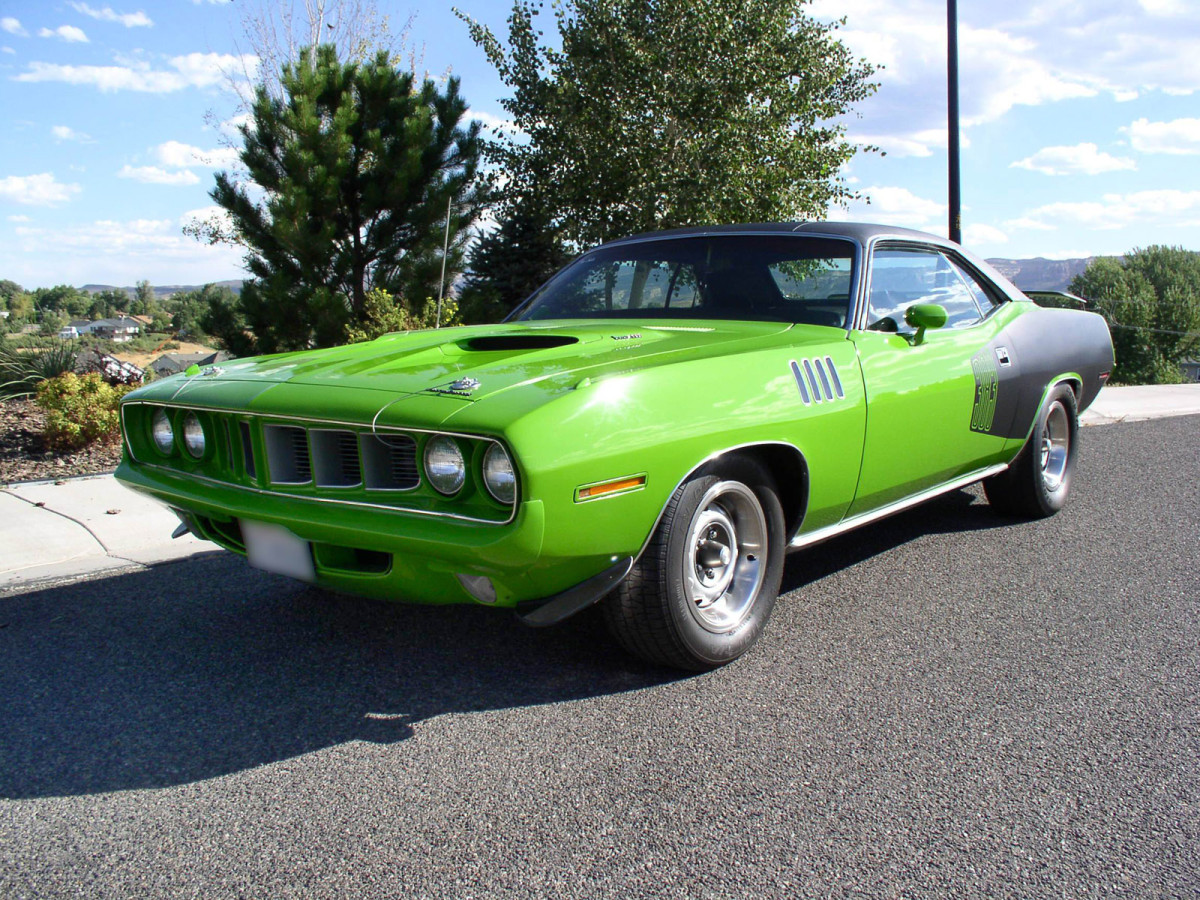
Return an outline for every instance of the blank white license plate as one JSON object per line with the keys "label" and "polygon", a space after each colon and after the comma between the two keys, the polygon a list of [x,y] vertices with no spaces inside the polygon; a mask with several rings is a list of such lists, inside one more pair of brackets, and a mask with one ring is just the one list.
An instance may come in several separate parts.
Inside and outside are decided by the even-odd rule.
{"label": "blank white license plate", "polygon": [[311,545],[281,526],[242,519],[240,525],[250,564],[263,570],[310,582],[316,580]]}

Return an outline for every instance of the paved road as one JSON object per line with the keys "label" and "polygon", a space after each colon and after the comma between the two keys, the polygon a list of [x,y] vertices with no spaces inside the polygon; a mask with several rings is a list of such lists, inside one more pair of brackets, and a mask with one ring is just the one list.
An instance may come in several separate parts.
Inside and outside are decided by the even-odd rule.
{"label": "paved road", "polygon": [[1004,523],[968,491],[789,559],[785,597],[756,653],[723,671],[691,678],[649,669],[619,655],[588,619],[536,633],[488,610],[404,608],[330,595],[252,571],[225,555],[0,599],[0,897],[24,897],[859,897],[1195,897],[1200,890],[1200,579],[1200,419],[1192,417],[1087,430],[1073,505],[1052,521]]}

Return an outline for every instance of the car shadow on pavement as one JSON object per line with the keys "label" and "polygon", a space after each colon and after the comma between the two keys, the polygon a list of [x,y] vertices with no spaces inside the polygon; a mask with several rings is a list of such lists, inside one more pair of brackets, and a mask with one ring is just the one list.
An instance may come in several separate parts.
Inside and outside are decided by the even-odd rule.
{"label": "car shadow on pavement", "polygon": [[114,577],[0,597],[0,797],[15,799],[167,787],[234,773],[355,740],[391,743],[412,736],[414,724],[442,714],[538,705],[635,690],[686,677],[639,663],[610,643],[593,611],[552,629],[531,630],[506,612],[474,607],[413,607],[332,594],[257,571],[228,553]]}
{"label": "car shadow on pavement", "polygon": [[984,498],[981,487],[974,486],[953,491],[901,513],[857,529],[823,543],[791,553],[786,561],[780,595],[794,591],[848,567],[865,561],[926,535],[970,532],[1009,527],[1022,520],[997,515]]}

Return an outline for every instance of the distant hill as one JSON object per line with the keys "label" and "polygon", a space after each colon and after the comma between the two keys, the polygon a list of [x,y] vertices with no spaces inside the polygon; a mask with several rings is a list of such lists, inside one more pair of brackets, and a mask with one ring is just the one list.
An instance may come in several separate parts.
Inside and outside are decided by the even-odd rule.
{"label": "distant hill", "polygon": [[1065,291],[1074,277],[1082,273],[1094,257],[1058,260],[1039,258],[1030,259],[987,259],[990,264],[1022,290],[1034,290]]}
{"label": "distant hill", "polygon": [[[159,286],[152,286],[156,296],[161,299],[170,297],[177,294],[200,289],[204,285],[169,285]],[[136,287],[95,284],[86,284],[79,289],[92,294],[102,291],[111,290],[118,290],[126,292],[132,298],[136,293]],[[218,286],[227,287],[240,296],[243,280],[227,280],[212,283]]]}

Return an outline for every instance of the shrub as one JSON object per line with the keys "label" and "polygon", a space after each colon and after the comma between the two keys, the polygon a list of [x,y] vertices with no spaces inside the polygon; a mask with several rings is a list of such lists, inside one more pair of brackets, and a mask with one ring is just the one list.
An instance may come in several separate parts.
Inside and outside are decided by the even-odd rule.
{"label": "shrub", "polygon": [[37,404],[46,411],[44,434],[47,445],[53,449],[74,450],[98,440],[115,440],[119,435],[118,400],[129,388],[121,386],[116,387],[106,384],[98,373],[92,372],[82,376],[66,373],[42,382],[37,389]]}
{"label": "shrub", "polygon": [[27,352],[0,342],[0,397],[16,397],[32,395],[45,380],[73,371],[75,367],[76,349],[72,344],[62,342],[39,351]]}

